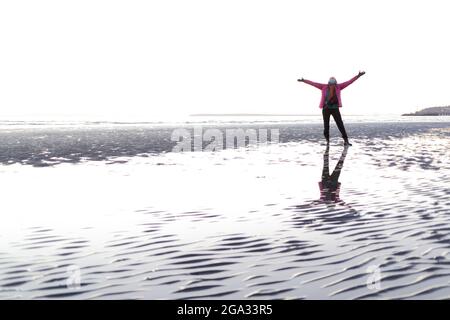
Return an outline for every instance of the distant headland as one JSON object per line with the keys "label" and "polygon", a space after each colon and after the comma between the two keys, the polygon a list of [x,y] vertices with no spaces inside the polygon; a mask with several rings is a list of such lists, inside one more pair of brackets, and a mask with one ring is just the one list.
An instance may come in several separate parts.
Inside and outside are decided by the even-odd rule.
{"label": "distant headland", "polygon": [[422,110],[411,113],[402,114],[402,116],[450,116],[450,106],[443,106],[441,107],[431,107],[423,109]]}

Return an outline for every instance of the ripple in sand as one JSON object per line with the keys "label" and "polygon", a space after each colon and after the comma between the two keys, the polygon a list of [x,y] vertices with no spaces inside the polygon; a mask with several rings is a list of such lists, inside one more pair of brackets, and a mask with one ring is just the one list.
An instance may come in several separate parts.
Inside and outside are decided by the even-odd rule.
{"label": "ripple in sand", "polygon": [[[2,162],[55,167],[31,170],[60,170],[63,162],[99,161],[97,170],[102,171],[101,161],[108,159],[107,174],[116,185],[134,179],[121,194],[131,197],[122,220],[111,214],[108,207],[84,208],[92,215],[100,215],[99,224],[82,222],[81,227],[40,223],[10,238],[3,235],[0,256],[0,298],[79,299],[165,299],[236,299],[287,299],[292,298],[383,299],[446,298],[450,297],[449,244],[450,203],[448,143],[450,135],[442,130],[429,131],[431,124],[408,126],[400,134],[397,126],[372,125],[351,127],[355,134],[355,144],[346,156],[340,176],[340,194],[337,202],[321,201],[317,182],[321,177],[325,147],[317,147],[316,127],[284,129],[290,135],[285,143],[270,150],[234,151],[228,156],[213,154],[157,155],[135,160],[134,155],[148,153],[151,147],[145,140],[152,132],[143,132],[134,150],[127,150],[122,141],[133,141],[135,130],[111,133],[118,141],[105,143],[96,141],[100,132],[92,132],[87,142],[61,148],[66,141],[51,133],[34,147],[28,135],[18,137],[25,143],[21,153],[12,157],[4,152]],[[156,180],[170,174],[184,188],[183,202],[165,194],[171,188],[154,187],[148,177],[154,175]],[[80,289],[67,288],[67,267],[79,265],[81,273]],[[208,190],[224,181],[240,181],[232,190],[220,189],[220,198]],[[380,269],[380,289],[367,286],[372,266]],[[149,191],[138,196],[132,196],[134,181],[148,185]],[[342,148],[332,146],[329,157],[333,166],[341,156]],[[236,202],[225,196],[235,190],[243,191],[243,196]],[[192,178],[198,179],[201,190],[190,190]],[[262,187],[254,197],[249,190],[257,185]],[[74,170],[75,166],[64,168],[56,173]],[[50,146],[46,139],[55,140],[56,145]],[[93,164],[79,163],[84,169]],[[110,229],[104,232],[105,220]],[[49,180],[52,171],[45,171]]]}

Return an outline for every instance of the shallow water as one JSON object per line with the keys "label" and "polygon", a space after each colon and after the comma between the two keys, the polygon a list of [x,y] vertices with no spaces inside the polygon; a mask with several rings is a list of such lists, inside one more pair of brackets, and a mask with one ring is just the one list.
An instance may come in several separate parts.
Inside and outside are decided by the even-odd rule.
{"label": "shallow water", "polygon": [[[449,159],[450,123],[356,123],[347,125],[355,144],[345,152],[339,139],[334,138],[328,151],[322,143],[319,124],[276,125],[280,130],[280,144],[211,152],[172,153],[171,129],[145,127],[107,128],[10,129],[0,131],[1,166],[2,222],[0,229],[0,299],[30,298],[117,299],[123,298],[154,299],[210,298],[221,299],[247,298],[260,299],[450,298],[450,163]],[[318,185],[329,156],[330,175],[340,159],[342,166],[339,177],[340,191],[326,189],[321,192]]]}

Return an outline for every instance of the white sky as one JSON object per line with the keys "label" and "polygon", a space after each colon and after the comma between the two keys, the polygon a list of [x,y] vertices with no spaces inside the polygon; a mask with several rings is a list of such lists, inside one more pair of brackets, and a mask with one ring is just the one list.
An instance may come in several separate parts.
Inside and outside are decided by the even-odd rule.
{"label": "white sky", "polygon": [[450,104],[450,83],[448,1],[352,1],[216,0],[113,1],[85,0],[69,1],[29,1],[0,1],[0,118],[17,117],[68,117],[81,116],[94,119],[125,119],[136,117],[142,120],[181,116],[191,113],[319,113],[320,90],[295,82],[300,76],[324,83],[332,74],[340,81],[347,80],[361,69],[368,73],[343,92],[344,114],[397,113],[413,111],[417,108]]}

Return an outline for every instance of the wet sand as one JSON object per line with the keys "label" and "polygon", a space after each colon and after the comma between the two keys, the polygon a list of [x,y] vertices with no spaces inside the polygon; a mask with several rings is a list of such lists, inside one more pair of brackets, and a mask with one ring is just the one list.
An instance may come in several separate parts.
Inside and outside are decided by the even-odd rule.
{"label": "wet sand", "polygon": [[[347,124],[354,145],[345,151],[334,127],[331,132],[334,137],[329,149],[322,143],[321,124],[271,124],[263,128],[279,128],[281,144],[210,152],[172,153],[171,128],[142,126],[73,128],[13,128],[0,130],[0,155],[2,223],[0,227],[0,299],[204,299],[379,299],[410,298],[437,299],[450,297],[450,162],[449,158],[450,122],[376,123]],[[252,124],[243,124],[235,127],[254,128]]]}

